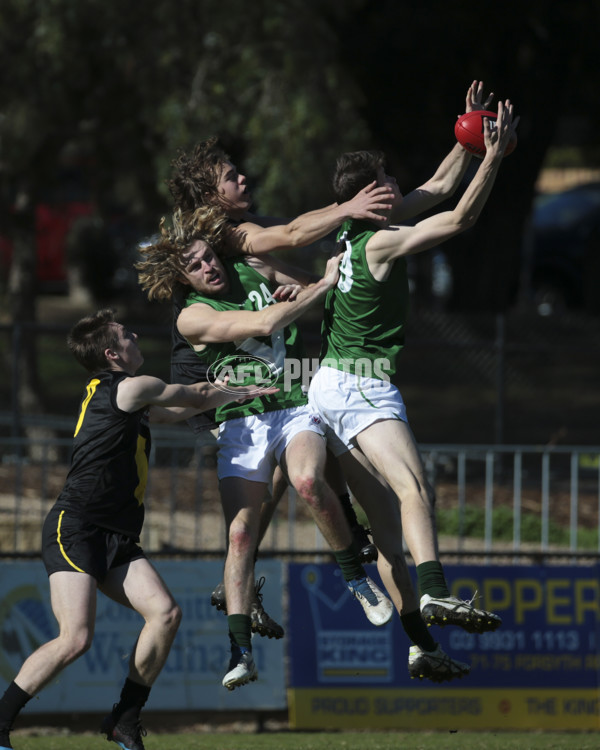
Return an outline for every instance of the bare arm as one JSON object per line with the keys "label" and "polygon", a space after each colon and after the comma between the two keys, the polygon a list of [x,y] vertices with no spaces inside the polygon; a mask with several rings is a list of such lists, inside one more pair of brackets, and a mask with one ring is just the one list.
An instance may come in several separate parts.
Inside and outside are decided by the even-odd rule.
{"label": "bare arm", "polygon": [[317,275],[283,261],[278,257],[267,254],[257,256],[247,257],[246,262],[271,282],[282,285],[289,284],[298,284],[304,287],[319,281],[320,277]]}
{"label": "bare arm", "polygon": [[391,218],[394,223],[400,223],[420,214],[432,208],[444,200],[452,196],[460,184],[472,157],[458,142],[442,162],[432,177],[425,184],[405,195],[399,205],[393,209]]}
{"label": "bare arm", "polygon": [[338,281],[338,267],[341,259],[340,255],[329,260],[325,274],[318,282],[301,290],[293,301],[270,305],[261,310],[245,310],[217,311],[205,303],[197,303],[183,309],[177,320],[178,331],[193,345],[198,345],[219,342],[230,342],[258,336],[267,336],[291,323],[310,307],[324,299],[325,295]]}
{"label": "bare arm", "polygon": [[235,230],[240,240],[242,252],[253,255],[258,255],[281,249],[306,246],[324,237],[350,218],[365,219],[376,222],[382,222],[383,218],[380,212],[389,209],[393,195],[388,187],[379,187],[373,182],[357,194],[354,198],[340,205],[336,204],[303,214],[285,224],[272,224],[263,227],[256,221],[246,221],[237,226]]}
{"label": "bare arm", "polygon": [[232,401],[271,393],[277,390],[272,388],[259,389],[255,386],[231,388],[225,390],[218,388],[212,383],[204,382],[191,385],[168,384],[158,378],[150,376],[139,376],[125,379],[119,383],[117,390],[117,406],[125,412],[133,412],[150,404],[150,417],[152,422],[176,422],[190,417],[200,412],[216,408]]}
{"label": "bare arm", "polygon": [[[420,187],[405,195],[402,201],[392,212],[392,222],[397,223],[405,221],[426,211],[453,195],[461,183],[467,168],[471,160],[471,156],[458,142],[441,163],[432,177]],[[465,112],[470,112],[475,110],[486,109],[490,106],[494,94],[490,93],[483,103],[483,82],[474,80],[468,90],[466,97]]]}
{"label": "bare arm", "polygon": [[435,246],[472,226],[479,216],[492,189],[506,147],[513,131],[512,118],[513,108],[508,100],[505,106],[500,102],[498,106],[498,128],[496,133],[491,133],[488,120],[484,119],[486,147],[486,154],[475,176],[453,211],[441,212],[418,223],[413,227],[392,227],[376,232],[369,240],[366,247],[369,266],[387,263],[403,255],[415,254]]}

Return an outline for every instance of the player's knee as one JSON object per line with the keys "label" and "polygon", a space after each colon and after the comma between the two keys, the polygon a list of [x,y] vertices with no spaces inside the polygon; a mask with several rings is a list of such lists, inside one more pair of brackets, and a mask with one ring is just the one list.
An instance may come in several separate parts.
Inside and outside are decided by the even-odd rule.
{"label": "player's knee", "polygon": [[320,503],[321,492],[320,491],[320,482],[319,484],[313,474],[304,474],[295,478],[294,483],[294,487],[299,496],[312,507],[317,507]]}
{"label": "player's knee", "polygon": [[76,660],[90,649],[93,639],[93,631],[90,629],[81,629],[76,632],[64,640],[63,652],[63,661],[68,664]]}
{"label": "player's knee", "polygon": [[436,497],[432,486],[427,481],[423,482],[415,482],[411,492],[410,490],[408,494],[412,494],[419,503],[427,507],[432,511],[435,505]]}
{"label": "player's knee", "polygon": [[233,554],[243,556],[250,553],[250,551],[254,552],[255,544],[249,528],[245,523],[234,523],[231,526],[229,532],[229,549]]}
{"label": "player's knee", "polygon": [[179,627],[182,617],[182,612],[180,606],[172,599],[165,597],[158,601],[156,601],[152,610],[144,612],[144,617],[151,627],[159,630],[164,635],[174,634]]}
{"label": "player's knee", "polygon": [[163,614],[163,627],[170,632],[176,632],[180,625],[182,618],[182,611],[179,605],[174,601],[171,606],[167,608]]}

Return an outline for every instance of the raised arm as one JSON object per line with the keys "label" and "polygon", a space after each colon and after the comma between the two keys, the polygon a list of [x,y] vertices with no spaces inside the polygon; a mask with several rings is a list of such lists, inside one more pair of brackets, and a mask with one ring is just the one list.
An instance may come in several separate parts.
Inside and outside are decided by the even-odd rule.
{"label": "raised arm", "polygon": [[428,249],[471,227],[477,220],[494,184],[504,152],[513,131],[513,105],[507,100],[506,104],[498,103],[497,131],[491,132],[488,119],[484,118],[486,154],[475,176],[453,211],[441,212],[418,223],[413,227],[399,227],[393,226],[377,232],[369,239],[366,248],[369,265],[388,263],[401,256],[418,253]]}
{"label": "raised arm", "polygon": [[350,200],[342,204],[333,204],[327,207],[303,214],[286,223],[266,226],[254,221],[243,221],[235,230],[240,240],[242,253],[257,255],[287,248],[306,246],[324,237],[350,218],[381,222],[383,218],[380,212],[389,209],[393,195],[388,187],[378,187],[374,181]]}
{"label": "raised arm", "polygon": [[[428,210],[454,194],[461,182],[472,157],[458,142],[441,163],[434,174],[429,180],[419,187],[405,195],[401,203],[393,209],[392,218],[393,223],[401,223]],[[489,108],[495,94],[490,93],[483,102],[483,82],[474,80],[466,92],[465,112]]]}
{"label": "raised arm", "polygon": [[328,291],[336,285],[338,277],[338,268],[341,258],[341,254],[328,261],[324,276],[317,282],[301,290],[293,301],[272,304],[261,310],[245,310],[217,311],[205,303],[197,303],[183,309],[178,318],[177,325],[179,332],[193,345],[198,345],[219,342],[231,342],[257,336],[267,336],[284,327],[295,320],[310,307],[323,300]]}

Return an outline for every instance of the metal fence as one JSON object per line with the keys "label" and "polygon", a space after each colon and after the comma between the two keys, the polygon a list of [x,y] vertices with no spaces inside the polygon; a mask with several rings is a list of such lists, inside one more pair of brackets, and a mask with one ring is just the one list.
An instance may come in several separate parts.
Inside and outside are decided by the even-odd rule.
{"label": "metal fence", "polygon": [[[600,558],[600,447],[579,446],[565,447],[473,445],[424,445],[422,449],[429,477],[436,490],[441,555],[457,559],[472,557],[540,560],[555,558],[579,560]],[[179,428],[163,428],[154,431],[149,479],[146,494],[146,518],[142,539],[143,547],[153,555],[179,555],[209,557],[224,556],[225,534],[215,470],[216,443],[210,433],[195,439],[189,431]],[[36,438],[0,438],[0,553],[5,556],[38,556],[42,521],[62,487],[67,470],[71,439],[42,437]],[[261,546],[261,554],[280,557],[321,556],[329,551],[303,504],[288,490],[275,514],[274,519]]]}

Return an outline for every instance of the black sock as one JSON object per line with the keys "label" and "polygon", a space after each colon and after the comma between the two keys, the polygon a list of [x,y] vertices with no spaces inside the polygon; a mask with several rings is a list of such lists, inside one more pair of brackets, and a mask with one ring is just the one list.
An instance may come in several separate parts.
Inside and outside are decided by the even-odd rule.
{"label": "black sock", "polygon": [[29,700],[34,697],[22,690],[14,681],[10,683],[0,701],[0,732],[4,731],[8,732],[17,716]]}
{"label": "black sock", "polygon": [[139,718],[141,711],[147,700],[152,687],[137,683],[127,678],[122,689],[119,702],[113,709],[113,716],[116,722],[121,722],[125,724],[134,724]]}
{"label": "black sock", "polygon": [[365,572],[357,557],[352,543],[347,549],[339,551],[334,551],[335,558],[341,570],[345,580],[348,581],[365,576]]}
{"label": "black sock", "polygon": [[435,561],[428,561],[416,566],[416,570],[420,593],[421,595],[428,594],[433,597],[448,597],[450,595],[444,575],[442,566],[440,562]]}
{"label": "black sock", "polygon": [[349,493],[346,492],[339,495],[339,499],[341,503],[344,514],[350,526],[351,527],[359,525],[359,522],[357,517],[353,506],[351,500]]}
{"label": "black sock", "polygon": [[239,614],[227,615],[228,626],[230,638],[233,643],[237,644],[240,648],[245,648],[251,651],[251,619],[249,615]]}
{"label": "black sock", "polygon": [[420,609],[400,616],[402,624],[405,631],[412,643],[418,646],[424,651],[434,651],[437,645],[430,633],[428,628],[421,615]]}

